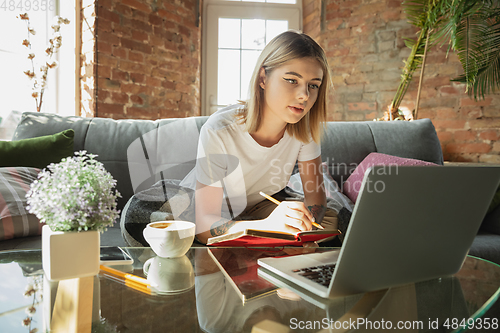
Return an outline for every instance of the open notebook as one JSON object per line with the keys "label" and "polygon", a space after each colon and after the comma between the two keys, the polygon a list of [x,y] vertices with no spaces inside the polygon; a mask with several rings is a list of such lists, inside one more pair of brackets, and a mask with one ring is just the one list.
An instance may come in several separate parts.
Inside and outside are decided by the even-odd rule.
{"label": "open notebook", "polygon": [[[488,208],[495,191],[500,183],[500,167],[488,166],[428,166],[422,167],[376,166],[366,172],[342,248],[328,253],[314,253],[291,257],[258,259],[258,263],[265,275],[267,270],[288,283],[302,287],[322,297],[332,297],[356,294],[454,274],[460,269]],[[332,273],[321,273],[325,266]]]}

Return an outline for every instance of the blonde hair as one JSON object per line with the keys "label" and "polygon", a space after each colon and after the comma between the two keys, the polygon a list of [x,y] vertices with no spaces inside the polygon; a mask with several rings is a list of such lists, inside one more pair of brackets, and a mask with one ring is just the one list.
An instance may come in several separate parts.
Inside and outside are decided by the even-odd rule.
{"label": "blonde hair", "polygon": [[264,98],[264,91],[260,86],[260,72],[263,67],[267,75],[276,68],[281,66],[291,60],[305,58],[313,58],[317,60],[323,71],[323,78],[319,90],[317,99],[310,111],[300,121],[295,124],[287,124],[286,129],[290,135],[305,143],[309,142],[311,138],[317,143],[320,143],[321,136],[323,131],[326,120],[327,104],[327,93],[331,85],[330,71],[326,56],[323,50],[312,38],[305,34],[291,30],[283,33],[272,39],[265,47],[257,61],[249,86],[249,99],[244,103],[245,105],[240,115],[249,133],[255,133],[259,128],[262,117]]}

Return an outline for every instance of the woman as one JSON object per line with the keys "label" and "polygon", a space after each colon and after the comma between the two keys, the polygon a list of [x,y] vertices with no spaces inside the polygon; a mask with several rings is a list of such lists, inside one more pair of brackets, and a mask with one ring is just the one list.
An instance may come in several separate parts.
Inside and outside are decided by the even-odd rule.
{"label": "woman", "polygon": [[[261,53],[250,82],[250,99],[244,103],[227,107],[213,114],[203,126],[200,135],[196,173],[197,182],[195,198],[197,233],[197,239],[204,244],[208,238],[249,228],[293,232],[312,230],[312,222],[322,223],[326,208],[326,202],[321,167],[320,137],[326,117],[327,92],[330,86],[330,75],[327,60],[323,50],[312,38],[299,32],[287,31],[274,38]],[[304,192],[305,202],[284,201],[278,206],[260,196],[260,191],[279,197],[289,180],[297,160]],[[329,213],[331,228],[336,229],[336,217]]]}

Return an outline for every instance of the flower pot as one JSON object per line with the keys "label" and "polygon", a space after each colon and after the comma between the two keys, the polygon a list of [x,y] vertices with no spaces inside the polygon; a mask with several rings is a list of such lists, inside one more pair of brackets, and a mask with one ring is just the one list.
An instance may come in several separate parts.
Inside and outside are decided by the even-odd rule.
{"label": "flower pot", "polygon": [[42,227],[42,263],[45,274],[48,279],[54,281],[82,277],[95,275],[99,273],[100,255],[100,237],[98,231],[70,232],[52,231],[48,225]]}

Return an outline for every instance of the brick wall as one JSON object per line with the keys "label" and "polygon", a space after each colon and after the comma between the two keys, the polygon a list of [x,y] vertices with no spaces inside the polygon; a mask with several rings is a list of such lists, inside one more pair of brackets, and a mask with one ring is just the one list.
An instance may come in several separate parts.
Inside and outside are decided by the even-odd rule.
{"label": "brick wall", "polygon": [[[390,103],[400,82],[401,68],[409,53],[409,49],[405,46],[403,38],[414,38],[416,29],[408,23],[398,0],[303,0],[303,12],[304,32],[308,33],[320,43],[326,51],[333,73],[334,91],[330,98],[329,120],[344,121],[358,121],[379,118]],[[431,119],[436,128],[442,147],[445,160],[500,163],[500,94],[490,95],[483,101],[475,102],[466,95],[464,85],[450,82],[451,78],[458,76],[462,70],[455,53],[446,58],[446,49],[433,48],[428,55],[422,90],[418,117]],[[402,105],[414,110],[420,72],[416,72],[409,90]]]}
{"label": "brick wall", "polygon": [[96,37],[96,60],[97,64],[96,79],[96,116],[118,119],[124,118],[151,119],[200,115],[200,75],[201,35],[199,17],[199,0],[177,0],[165,1],[143,0],[98,0],[97,4]]}

